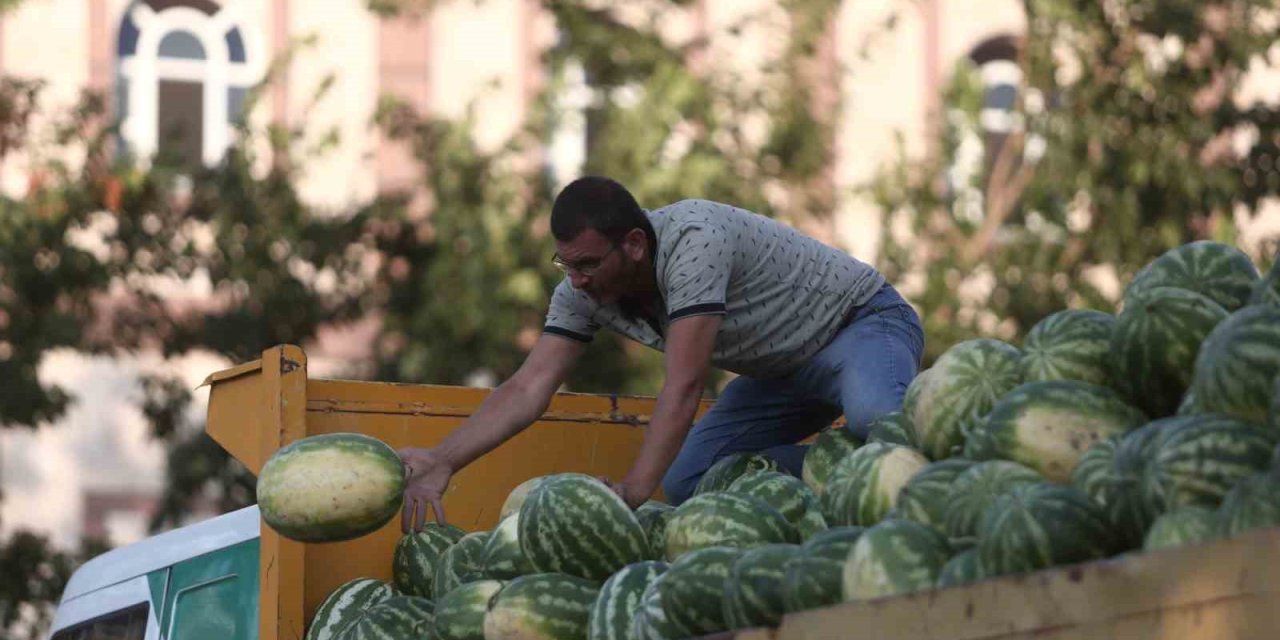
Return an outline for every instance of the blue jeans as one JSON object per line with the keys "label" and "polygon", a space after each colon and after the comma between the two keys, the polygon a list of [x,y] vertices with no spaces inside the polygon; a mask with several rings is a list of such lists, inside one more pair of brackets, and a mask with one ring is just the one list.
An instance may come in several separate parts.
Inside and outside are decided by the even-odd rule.
{"label": "blue jeans", "polygon": [[855,309],[849,320],[829,343],[796,371],[783,377],[763,379],[740,376],[732,380],[710,410],[692,428],[662,483],[667,502],[676,506],[690,497],[700,478],[718,459],[737,452],[762,452],[778,461],[783,470],[799,477],[807,447],[796,443],[828,426],[843,412],[849,429],[865,440],[872,420],[901,408],[903,396],[921,363],[924,335],[918,315],[891,285],[886,284],[865,304]]}

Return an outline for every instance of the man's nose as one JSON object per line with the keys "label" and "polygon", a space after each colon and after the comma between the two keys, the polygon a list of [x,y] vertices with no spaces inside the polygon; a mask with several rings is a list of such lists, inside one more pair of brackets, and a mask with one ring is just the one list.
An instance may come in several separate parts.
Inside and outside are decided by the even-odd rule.
{"label": "man's nose", "polygon": [[569,273],[570,280],[573,287],[577,289],[583,289],[585,285],[591,278],[576,271],[571,270]]}

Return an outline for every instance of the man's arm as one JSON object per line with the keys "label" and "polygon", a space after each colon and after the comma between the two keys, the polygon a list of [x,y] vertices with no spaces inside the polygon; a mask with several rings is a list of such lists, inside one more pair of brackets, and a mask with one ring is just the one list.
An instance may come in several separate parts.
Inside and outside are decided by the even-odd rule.
{"label": "man's arm", "polygon": [[402,530],[422,530],[428,506],[434,512],[437,521],[444,524],[443,496],[454,473],[526,428],[544,413],[554,393],[585,349],[585,344],[563,337],[543,333],[517,372],[488,395],[474,414],[434,448],[405,447],[398,451],[406,467],[407,483],[402,514]]}
{"label": "man's arm", "polygon": [[618,488],[623,498],[633,508],[642,503],[653,494],[682,446],[698,407],[703,391],[717,332],[723,319],[723,315],[696,315],[678,319],[670,325],[665,350],[665,379],[640,451],[629,472]]}

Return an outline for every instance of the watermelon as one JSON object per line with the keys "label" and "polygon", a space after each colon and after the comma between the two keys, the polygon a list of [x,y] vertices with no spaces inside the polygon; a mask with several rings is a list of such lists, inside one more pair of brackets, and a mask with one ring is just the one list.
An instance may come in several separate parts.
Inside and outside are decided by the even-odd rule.
{"label": "watermelon", "polygon": [[557,572],[601,582],[626,565],[646,559],[649,554],[644,531],[630,508],[612,489],[598,479],[580,473],[562,473],[548,478],[531,493],[520,510],[518,539],[522,550],[539,572]]}
{"label": "watermelon", "polygon": [[979,557],[977,548],[970,548],[951,557],[941,569],[937,584],[939,588],[966,584],[978,581],[986,576]]}
{"label": "watermelon", "polygon": [[634,616],[630,636],[634,640],[682,640],[690,636],[691,632],[672,621],[662,606],[660,587],[661,575],[646,587],[641,596],[639,607]]}
{"label": "watermelon", "polygon": [[834,525],[870,526],[880,521],[896,503],[900,491],[914,475],[928,464],[928,459],[918,451],[905,446],[876,442],[867,444],[839,463],[832,473],[823,496],[823,511],[828,523]]}
{"label": "watermelon", "polygon": [[1048,483],[1038,483],[1020,486],[999,497],[983,513],[979,527],[978,557],[983,570],[990,576],[1033,571],[1049,567],[1108,557],[1118,549],[1107,519],[1101,508],[1076,488]]}
{"label": "watermelon", "polygon": [[360,612],[395,596],[399,595],[393,585],[373,578],[357,578],[343,584],[329,594],[317,609],[306,632],[305,640],[335,640],[358,621]]}
{"label": "watermelon", "polygon": [[1152,451],[1148,464],[1144,468],[1146,476],[1139,484],[1152,510],[1161,513],[1173,508],[1187,505],[1218,506],[1229,490],[1243,478],[1268,469],[1280,434],[1264,427],[1220,414],[1201,414],[1167,419],[1163,427],[1164,432]]}
{"label": "watermelon", "polygon": [[783,606],[787,613],[822,607],[841,602],[843,585],[842,568],[855,542],[865,529],[861,527],[837,527],[818,534],[803,544],[798,552],[784,564],[783,587]]}
{"label": "watermelon", "polygon": [[773,543],[798,543],[800,539],[797,529],[775,509],[757,498],[724,492],[713,492],[695,496],[675,509],[667,524],[666,533],[666,561],[675,562],[686,553],[702,548],[716,546],[747,548]]}
{"label": "watermelon", "polygon": [[1267,304],[1280,306],[1280,255],[1277,255],[1275,261],[1265,277],[1256,284],[1250,296],[1249,304]]}
{"label": "watermelon", "polygon": [[668,569],[667,562],[643,561],[626,566],[605,581],[589,614],[588,640],[630,640],[636,612],[643,606],[641,600],[646,588]]}
{"label": "watermelon", "polygon": [[1145,290],[1126,301],[1125,309],[1118,317],[1111,340],[1111,364],[1114,375],[1114,386],[1135,406],[1156,417],[1174,415],[1191,381],[1194,365],[1201,344],[1214,327],[1227,317],[1228,312],[1208,297],[1188,290],[1169,287],[1153,287]]}
{"label": "watermelon", "polygon": [[665,559],[665,534],[667,523],[674,511],[674,507],[666,503],[654,500],[648,500],[636,509],[635,514],[638,522],[645,533],[649,559]]}
{"label": "watermelon", "polygon": [[1109,355],[1111,351],[1110,341],[1116,318],[1110,314],[1088,309],[1067,309],[1049,315],[1036,323],[1028,333],[1023,346],[1020,366],[1024,382],[1056,380],[1075,380],[1101,385],[1109,384],[1110,376]]}
{"label": "watermelon", "polygon": [[801,476],[803,480],[817,495],[821,496],[834,465],[849,455],[864,443],[850,429],[842,427],[834,427],[821,432],[807,450],[804,458]]}
{"label": "watermelon", "polygon": [[842,569],[843,599],[849,601],[904,594],[933,587],[952,552],[946,538],[933,528],[911,521],[898,519],[886,521],[867,529],[855,542]]}
{"label": "watermelon", "polygon": [[393,559],[393,574],[396,587],[404,594],[418,596],[430,599],[433,595],[433,583],[436,569],[444,552],[465,535],[464,531],[452,525],[442,525],[435,523],[426,523],[422,531],[409,533],[402,536],[395,547]]}
{"label": "watermelon", "polygon": [[1227,494],[1217,512],[1218,534],[1224,537],[1235,536],[1253,529],[1280,525],[1280,474],[1272,472],[1256,474],[1243,479]]}
{"label": "watermelon", "polygon": [[1153,459],[1158,442],[1167,434],[1165,427],[1172,424],[1171,419],[1161,419],[1124,435],[1115,450],[1110,470],[1101,480],[1102,498],[1094,501],[1101,504],[1111,524],[1120,549],[1130,549],[1139,547],[1150,525],[1160,512],[1147,498],[1148,492],[1141,486],[1149,477],[1146,470]]}
{"label": "watermelon", "polygon": [[756,498],[773,507],[795,526],[802,540],[808,539],[813,535],[827,528],[821,512],[821,505],[816,495],[803,481],[791,475],[774,471],[751,473],[741,476],[731,484],[727,491]]}
{"label": "watermelon", "polygon": [[454,544],[447,548],[441,555],[433,577],[432,594],[437,599],[463,584],[472,581],[482,579],[484,574],[484,553],[490,532],[479,531],[466,534]]}
{"label": "watermelon", "polygon": [[537,476],[528,479],[517,485],[508,495],[500,509],[499,517],[499,521],[515,513],[518,513],[530,494],[547,479],[548,476]]}
{"label": "watermelon", "polygon": [[501,521],[487,539],[482,554],[483,575],[488,578],[507,580],[537,572],[532,563],[523,551],[519,541],[519,523],[520,515],[518,512]]}
{"label": "watermelon", "polygon": [[1234,313],[1216,327],[1204,341],[1195,363],[1191,389],[1202,411],[1228,414],[1260,424],[1266,423],[1276,389],[1275,381],[1280,372],[1280,306],[1257,305],[1244,308]]}
{"label": "watermelon", "polygon": [[433,632],[435,604],[430,600],[416,596],[398,595],[362,610],[353,625],[337,636],[340,640],[395,640],[401,638],[424,638]]}
{"label": "watermelon", "polygon": [[1216,510],[1198,506],[1182,506],[1166,512],[1154,521],[1145,538],[1143,548],[1148,551],[1157,549],[1179,547],[1212,540],[1217,534]]}
{"label": "watermelon", "polygon": [[743,453],[739,452],[728,455],[715,462],[701,477],[694,491],[694,495],[725,490],[735,480],[740,476],[753,471],[774,471],[779,470],[778,463],[770,457],[762,453]]}
{"label": "watermelon", "polygon": [[1196,400],[1195,394],[1189,389],[1184,394],[1182,399],[1176,411],[1176,415],[1192,415],[1203,412]]}
{"label": "watermelon", "polygon": [[589,615],[600,590],[600,585],[590,579],[555,573],[537,573],[516,578],[501,588],[492,599],[484,619],[484,635],[487,640],[586,640],[588,631]]}
{"label": "watermelon", "polygon": [[669,566],[667,571],[655,582],[660,593],[662,608],[673,625],[688,630],[691,635],[698,635],[714,633],[729,629],[724,615],[725,581],[730,575],[733,565],[745,550],[723,546],[712,546],[698,549],[683,555]]}
{"label": "watermelon", "polygon": [[1106,387],[1074,380],[1058,380],[1023,384],[1009,392],[996,403],[982,425],[971,434],[966,445],[966,457],[978,460],[1004,459],[1018,462],[1038,471],[1048,480],[1061,483],[1069,482],[1072,473],[1083,454],[1095,443],[1113,434],[1128,431],[1147,422],[1146,416],[1139,410],[1126,403],[1117,393]]}
{"label": "watermelon", "polygon": [[1105,493],[1111,477],[1114,458],[1121,441],[1127,434],[1115,434],[1093,444],[1080,459],[1072,474],[1071,484],[1083,492],[1101,506],[1106,506]]}
{"label": "watermelon", "polygon": [[[502,589],[504,582],[496,580],[480,580],[460,585],[437,600],[434,623],[434,640],[485,640],[484,627],[485,617],[491,600]],[[426,638],[431,636],[420,636]]]}
{"label": "watermelon", "polygon": [[1207,296],[1228,311],[1233,311],[1243,306],[1248,300],[1259,276],[1256,268],[1247,255],[1233,246],[1213,241],[1197,241],[1170,249],[1149,263],[1134,276],[1124,293],[1124,303],[1126,307],[1133,298],[1155,287],[1179,287]]}
{"label": "watermelon", "polygon": [[967,547],[973,544],[982,514],[995,499],[1016,487],[1043,481],[1043,477],[1032,469],[1011,461],[995,460],[978,463],[956,476],[949,503],[944,510],[944,530],[954,547]]}
{"label": "watermelon", "polygon": [[892,517],[898,517],[914,521],[945,532],[945,512],[951,497],[951,490],[957,477],[977,463],[963,458],[953,458],[931,463],[923,468],[912,477],[899,493]]}
{"label": "watermelon", "polygon": [[903,411],[895,411],[875,419],[869,425],[868,442],[883,442],[908,446],[914,448],[919,448],[919,444],[913,428]]}
{"label": "watermelon", "polygon": [[922,453],[931,459],[944,459],[963,449],[966,435],[977,426],[999,398],[1022,382],[1020,364],[1022,353],[1016,347],[994,339],[976,339],[958,343],[942,354],[930,369],[916,377],[910,384],[906,393],[903,411],[914,428]]}
{"label": "watermelon", "polygon": [[740,629],[765,626],[772,627],[780,624],[784,609],[783,597],[784,585],[783,577],[785,564],[799,552],[801,546],[790,544],[771,544],[749,550],[741,554],[733,563],[728,580],[723,583],[724,595],[722,606],[727,627],[731,629]]}
{"label": "watermelon", "polygon": [[405,484],[405,468],[396,451],[378,439],[355,433],[334,433],[301,438],[281,448],[271,455],[262,468],[256,483],[256,497],[263,520],[271,529],[291,540],[314,543],[349,540],[369,534],[387,524],[401,509]]}

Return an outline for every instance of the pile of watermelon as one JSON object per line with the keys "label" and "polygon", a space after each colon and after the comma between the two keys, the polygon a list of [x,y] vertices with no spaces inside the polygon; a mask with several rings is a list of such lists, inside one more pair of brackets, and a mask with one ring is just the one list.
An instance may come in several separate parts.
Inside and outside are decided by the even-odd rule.
{"label": "pile of watermelon", "polygon": [[513,490],[493,531],[469,533],[436,523],[403,538],[395,551],[392,583],[359,578],[334,591],[315,614],[307,640],[384,638],[644,640],[693,637],[734,629],[777,625],[785,614],[849,601],[890,596],[1225,537],[1280,522],[1280,265],[1263,278],[1243,252],[1221,243],[1199,242],[1175,248],[1150,263],[1127,285],[1119,314],[1070,309],[1045,317],[1019,346],[988,338],[956,343],[910,385],[901,409],[875,422],[865,443],[843,427],[822,432],[808,450],[802,479],[789,476],[763,454],[724,457],[703,476],[693,497],[676,508],[653,500],[633,512],[601,481],[575,472],[534,478]]}

